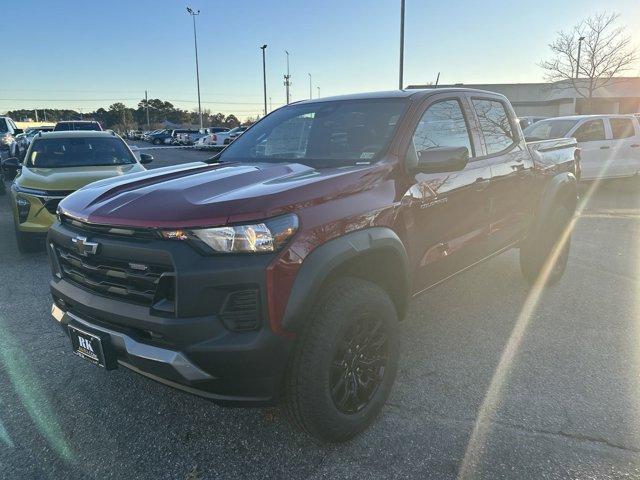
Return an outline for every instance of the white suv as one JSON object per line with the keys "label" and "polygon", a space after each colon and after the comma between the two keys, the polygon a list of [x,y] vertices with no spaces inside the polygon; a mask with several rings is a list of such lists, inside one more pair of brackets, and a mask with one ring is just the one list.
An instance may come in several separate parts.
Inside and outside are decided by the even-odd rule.
{"label": "white suv", "polygon": [[581,155],[582,180],[592,180],[600,178],[616,178],[640,175],[640,124],[637,116],[620,114],[618,115],[587,115],[560,117],[538,121],[524,130],[524,135],[528,141],[543,140],[562,137],[573,137],[577,140]]}

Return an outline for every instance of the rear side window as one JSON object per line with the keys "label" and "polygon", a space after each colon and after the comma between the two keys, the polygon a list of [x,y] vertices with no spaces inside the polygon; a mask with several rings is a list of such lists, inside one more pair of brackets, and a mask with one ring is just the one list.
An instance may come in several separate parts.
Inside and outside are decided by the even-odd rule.
{"label": "rear side window", "polygon": [[610,121],[613,137],[615,139],[621,139],[631,137],[635,135],[633,123],[631,119],[625,118],[611,118]]}
{"label": "rear side window", "polygon": [[605,135],[604,122],[600,119],[595,120],[591,120],[584,123],[574,132],[573,136],[578,142],[582,142],[597,141],[605,140]]}
{"label": "rear side window", "polygon": [[480,99],[473,99],[472,102],[478,118],[485,143],[487,155],[491,155],[496,154],[505,150],[512,146],[515,142],[515,137],[506,108],[502,102],[496,100]]}
{"label": "rear side window", "polygon": [[433,148],[440,147],[466,147],[471,157],[473,154],[469,133],[461,107],[457,100],[452,99],[437,102],[428,107],[419,122],[413,137],[413,143],[416,153]]}

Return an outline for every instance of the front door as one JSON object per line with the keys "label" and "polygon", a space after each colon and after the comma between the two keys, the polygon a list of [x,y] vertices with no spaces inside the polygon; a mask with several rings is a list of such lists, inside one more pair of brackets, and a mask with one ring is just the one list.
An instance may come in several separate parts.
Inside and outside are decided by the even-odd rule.
{"label": "front door", "polygon": [[611,176],[611,172],[616,169],[611,165],[615,157],[612,148],[612,141],[607,138],[604,120],[600,118],[583,121],[575,127],[573,132],[569,132],[568,136],[576,138],[579,147],[581,151],[581,161],[582,179],[589,180]]}
{"label": "front door", "polygon": [[611,165],[611,176],[628,176],[635,175],[640,169],[640,133],[637,120],[630,117],[609,117],[608,122],[610,127],[612,142],[613,159]]}
{"label": "front door", "polygon": [[408,160],[417,159],[421,151],[437,147],[466,147],[470,154],[470,161],[462,171],[437,173],[412,173],[413,184],[402,198],[403,211],[412,262],[415,266],[414,277],[414,292],[422,291],[485,257],[487,253],[488,211],[488,197],[491,175],[489,162],[477,159],[468,120],[469,110],[466,100],[460,97],[448,98],[444,95],[431,98],[415,128],[407,153]]}

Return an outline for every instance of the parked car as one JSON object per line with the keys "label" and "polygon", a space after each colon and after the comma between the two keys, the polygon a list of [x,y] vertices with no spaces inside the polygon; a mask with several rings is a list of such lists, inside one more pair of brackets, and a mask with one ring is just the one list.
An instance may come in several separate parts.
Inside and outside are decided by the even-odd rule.
{"label": "parked car", "polygon": [[45,133],[35,136],[22,163],[16,157],[3,160],[2,167],[4,175],[13,181],[10,190],[14,221],[15,234],[20,252],[30,252],[37,244],[38,238],[43,238],[54,220],[59,202],[69,194],[90,183],[97,180],[145,171],[142,165],[150,162],[154,157],[141,153],[139,162],[124,141],[113,133],[89,131],[70,131]]}
{"label": "parked car", "polygon": [[228,132],[228,134],[227,138],[223,139],[223,144],[227,145],[232,142],[246,131],[249,127],[247,126],[240,126],[234,128]]}
{"label": "parked car", "polygon": [[582,180],[589,180],[627,177],[640,175],[640,126],[639,119],[634,115],[582,115],[578,116],[559,117],[538,122],[527,128],[524,132],[527,138],[533,140],[545,140],[549,138],[564,137],[573,137],[577,140],[580,151],[581,160]]}
{"label": "parked car", "polygon": [[[411,298],[486,259],[514,247],[520,249],[520,265],[526,280],[542,284],[558,282],[566,267],[569,247],[567,227],[577,203],[574,139],[558,139],[527,146],[510,103],[504,96],[479,90],[442,88],[427,90],[392,91],[305,101],[285,106],[260,120],[207,164],[201,163],[168,167],[143,174],[102,181],[80,190],[60,202],[60,218],[47,235],[52,268],[53,317],[70,337],[74,353],[106,369],[126,367],[160,382],[229,405],[271,405],[281,399],[295,424],[322,441],[345,441],[367,427],[381,410],[394,383],[400,352],[398,328]],[[542,271],[550,255],[556,261]]]}
{"label": "parked car", "polygon": [[530,126],[531,125],[539,121],[546,119],[548,117],[538,116],[522,116],[517,119],[520,125],[520,126],[523,130]]}
{"label": "parked car", "polygon": [[172,136],[172,130],[166,129],[161,129],[163,130],[158,130],[148,135],[148,141],[154,145],[158,145],[167,144],[171,142]]}
{"label": "parked car", "polygon": [[0,117],[0,159],[3,150],[8,152],[9,156],[15,156],[17,144],[15,138],[19,134],[23,133],[22,129],[18,128],[13,120],[9,117]]}
{"label": "parked car", "polygon": [[95,121],[85,120],[76,120],[74,121],[60,121],[55,124],[54,131],[103,131],[103,129],[99,122]]}
{"label": "parked car", "polygon": [[195,144],[195,149],[206,149],[215,148],[222,145],[218,145],[218,135],[220,134],[229,132],[230,129],[225,127],[210,127],[206,129],[207,133],[198,139]]}
{"label": "parked car", "polygon": [[53,131],[54,126],[41,126],[37,127],[33,127],[26,129],[23,133],[16,136],[16,149],[13,156],[22,159],[26,153],[27,150],[31,142],[36,135],[41,132],[43,133]]}

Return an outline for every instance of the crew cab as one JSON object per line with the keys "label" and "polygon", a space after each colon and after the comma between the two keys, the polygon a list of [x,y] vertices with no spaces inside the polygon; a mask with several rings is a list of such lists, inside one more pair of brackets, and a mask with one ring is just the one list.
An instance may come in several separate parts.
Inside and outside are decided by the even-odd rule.
{"label": "crew cab", "polygon": [[524,130],[525,137],[530,140],[543,140],[560,137],[573,137],[577,140],[581,158],[582,180],[591,180],[630,177],[640,175],[640,121],[636,115],[580,115],[546,119],[533,124]]}
{"label": "crew cab", "polygon": [[444,88],[371,93],[304,101],[288,105],[265,116],[209,162],[168,167],[87,185],[59,203],[59,219],[49,231],[48,246],[52,268],[52,315],[70,339],[75,354],[105,369],[125,367],[160,382],[225,404],[259,406],[283,402],[293,422],[320,441],[345,441],[367,427],[381,410],[394,383],[400,354],[399,329],[410,300],[462,271],[510,248],[520,248],[520,268],[528,281],[548,286],[560,280],[567,264],[570,234],[568,226],[577,202],[575,140],[562,139],[526,144],[512,107],[504,96],[479,90]]}

